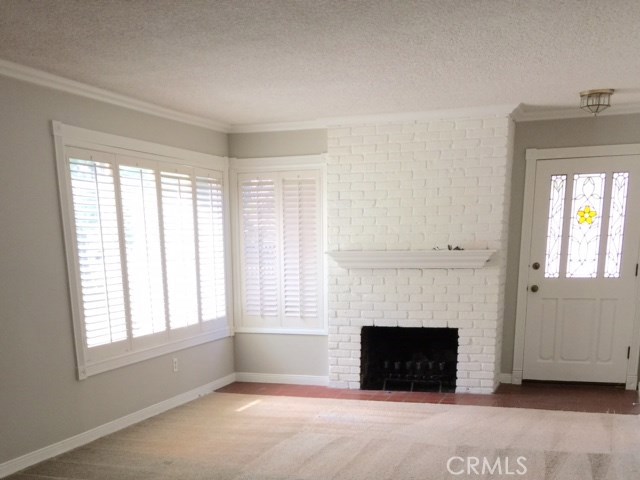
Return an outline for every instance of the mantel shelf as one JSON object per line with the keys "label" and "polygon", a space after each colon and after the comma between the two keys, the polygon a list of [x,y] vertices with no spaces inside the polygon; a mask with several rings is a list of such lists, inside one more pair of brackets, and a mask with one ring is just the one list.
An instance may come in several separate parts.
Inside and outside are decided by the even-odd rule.
{"label": "mantel shelf", "polygon": [[370,250],[368,251],[336,251],[328,252],[329,256],[335,260],[341,268],[395,269],[402,268],[427,269],[445,269],[466,268],[475,269],[484,267],[496,250],[439,250],[417,251],[382,251]]}

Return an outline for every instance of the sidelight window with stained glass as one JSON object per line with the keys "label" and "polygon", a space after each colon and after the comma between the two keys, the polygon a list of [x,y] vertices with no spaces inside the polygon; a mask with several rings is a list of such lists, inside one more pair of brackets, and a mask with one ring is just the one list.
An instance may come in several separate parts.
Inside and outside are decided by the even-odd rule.
{"label": "sidelight window with stained glass", "polygon": [[622,253],[622,244],[623,240],[626,209],[629,172],[613,172],[611,201],[608,230],[606,257],[604,276],[611,278],[617,278],[620,274],[620,268]]}
{"label": "sidelight window with stained glass", "polygon": [[546,278],[558,278],[560,270],[560,261],[564,215],[564,206],[567,176],[565,175],[555,175],[551,177],[551,188],[549,204],[549,212],[548,223],[545,274]]}

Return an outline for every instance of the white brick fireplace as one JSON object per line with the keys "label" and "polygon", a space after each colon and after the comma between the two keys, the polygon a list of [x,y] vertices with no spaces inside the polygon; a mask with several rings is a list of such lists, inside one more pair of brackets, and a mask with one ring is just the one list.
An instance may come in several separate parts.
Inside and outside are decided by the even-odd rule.
{"label": "white brick fireplace", "polygon": [[[504,300],[508,212],[514,124],[507,115],[499,116],[339,127],[329,129],[328,182],[328,249],[330,254],[328,283],[330,384],[335,387],[360,389],[360,333],[363,326],[458,328],[459,338],[456,392],[491,393],[498,384]],[[487,250],[494,250],[489,263],[463,261]],[[447,245],[462,247],[464,252],[448,252]],[[435,246],[447,252],[433,252]]]}

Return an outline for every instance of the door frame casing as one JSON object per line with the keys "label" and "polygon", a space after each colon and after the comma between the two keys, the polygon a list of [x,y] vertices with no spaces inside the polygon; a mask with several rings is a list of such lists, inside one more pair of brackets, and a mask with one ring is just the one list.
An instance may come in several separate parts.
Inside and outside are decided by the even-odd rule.
{"label": "door frame casing", "polygon": [[[512,379],[512,384],[521,384],[523,379],[526,316],[528,297],[528,282],[533,225],[534,194],[538,161],[543,160],[640,155],[640,144],[626,144],[622,145],[580,147],[553,148],[543,149],[526,149],[525,162],[525,181],[518,280],[518,284]],[[639,292],[638,283],[636,280],[636,305],[630,354],[626,378],[626,388],[633,390],[638,388],[638,368],[640,352]]]}

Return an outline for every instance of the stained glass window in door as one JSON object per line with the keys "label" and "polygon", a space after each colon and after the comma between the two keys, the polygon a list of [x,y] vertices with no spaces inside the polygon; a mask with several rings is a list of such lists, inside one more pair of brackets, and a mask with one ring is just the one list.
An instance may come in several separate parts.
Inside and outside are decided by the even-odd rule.
{"label": "stained glass window in door", "polygon": [[572,212],[575,217],[570,223],[570,227],[566,277],[571,278],[596,278],[598,271],[598,258],[601,233],[601,215],[603,203],[605,180],[606,175],[602,173],[594,174],[574,174]]}
{"label": "stained glass window in door", "polygon": [[620,275],[620,270],[625,219],[629,172],[618,172],[613,174],[612,181],[612,188],[608,231],[606,257],[604,276],[610,278],[618,278]]}
{"label": "stained glass window in door", "polygon": [[560,258],[561,252],[565,197],[567,175],[553,175],[551,177],[548,224],[544,274],[545,278],[558,278],[560,269]]}

